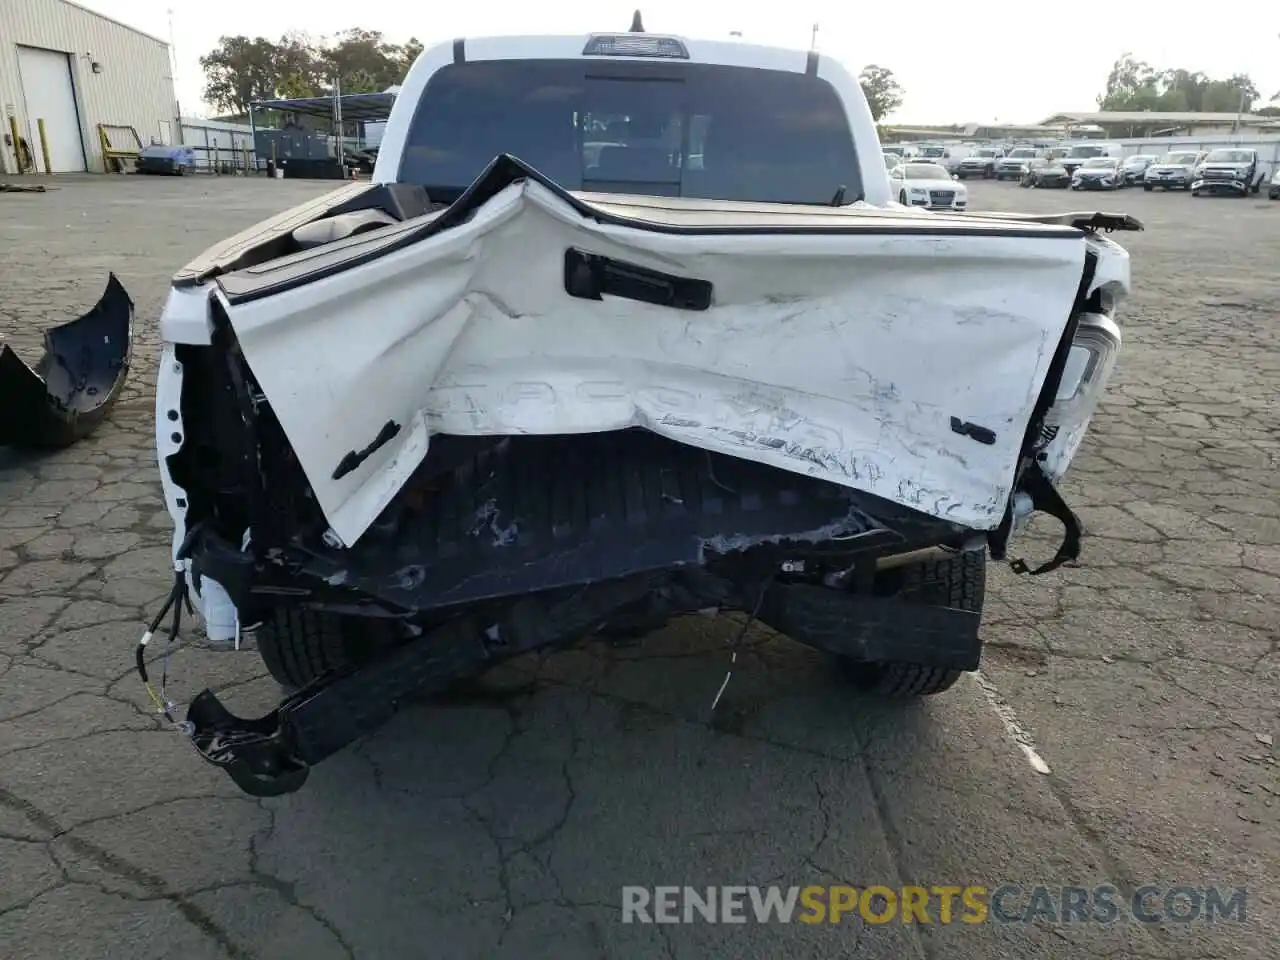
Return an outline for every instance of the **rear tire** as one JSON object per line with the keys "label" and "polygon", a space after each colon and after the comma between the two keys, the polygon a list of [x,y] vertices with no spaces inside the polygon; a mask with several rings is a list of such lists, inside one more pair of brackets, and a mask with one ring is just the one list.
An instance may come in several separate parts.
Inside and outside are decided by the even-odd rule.
{"label": "rear tire", "polygon": [[375,652],[394,644],[396,637],[394,622],[375,618],[347,617],[300,608],[278,607],[257,632],[257,646],[268,673],[283,686],[298,690],[329,671],[340,671],[364,662]]}
{"label": "rear tire", "polygon": [[1143,187],[1144,191],[1149,192],[1153,191],[1153,186],[1149,184],[1144,184]]}
{"label": "rear tire", "polygon": [[[987,563],[985,551],[969,551],[956,556],[909,566],[899,571],[903,579],[900,597],[910,602],[949,607],[980,613],[983,609]],[[902,662],[868,663],[841,658],[841,667],[852,684],[861,691],[884,697],[899,698],[936,695],[951,688],[959,679],[963,671]]]}

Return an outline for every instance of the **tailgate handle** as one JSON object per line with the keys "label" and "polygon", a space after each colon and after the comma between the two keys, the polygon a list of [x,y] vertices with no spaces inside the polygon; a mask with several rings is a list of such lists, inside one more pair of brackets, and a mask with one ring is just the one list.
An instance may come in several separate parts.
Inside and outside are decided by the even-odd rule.
{"label": "tailgate handle", "polygon": [[565,253],[564,270],[564,289],[573,298],[603,300],[605,295],[684,310],[706,311],[711,304],[713,288],[709,281],[666,274],[633,264],[568,248]]}
{"label": "tailgate handle", "polygon": [[950,425],[953,432],[962,436],[967,436],[984,445],[992,445],[996,442],[997,436],[993,430],[967,421],[962,421],[959,417],[951,416]]}

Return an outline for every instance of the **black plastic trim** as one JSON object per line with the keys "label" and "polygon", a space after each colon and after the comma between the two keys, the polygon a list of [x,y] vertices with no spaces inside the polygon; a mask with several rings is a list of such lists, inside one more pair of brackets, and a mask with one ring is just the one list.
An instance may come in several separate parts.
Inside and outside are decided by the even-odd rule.
{"label": "black plastic trim", "polygon": [[338,480],[354,471],[376,451],[387,444],[400,433],[402,426],[393,420],[388,420],[369,444],[359,451],[353,449],[343,456],[332,474],[332,480]]}
{"label": "black plastic trim", "polygon": [[811,50],[807,54],[805,74],[811,76],[817,76],[819,64],[819,55],[817,51]]}
{"label": "black plastic trim", "polygon": [[370,189],[353,198],[335,205],[316,221],[340,215],[368,210],[380,210],[394,217],[401,222],[413,219],[431,211],[433,204],[424,188],[418,184],[386,183],[373,185]]}
{"label": "black plastic trim", "polygon": [[636,265],[571,248],[565,251],[564,289],[572,298],[602,300],[604,295],[678,309],[694,311],[706,311],[712,303],[713,287],[709,281],[666,274]]}
{"label": "black plastic trim", "polygon": [[454,38],[452,48],[453,64],[461,64],[466,62],[465,42],[465,38]]}

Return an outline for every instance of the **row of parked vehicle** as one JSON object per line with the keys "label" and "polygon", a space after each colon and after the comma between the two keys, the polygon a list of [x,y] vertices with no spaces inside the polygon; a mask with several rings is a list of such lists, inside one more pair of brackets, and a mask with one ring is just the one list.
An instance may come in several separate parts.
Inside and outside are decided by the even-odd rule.
{"label": "row of parked vehicle", "polygon": [[1270,176],[1256,149],[1229,146],[1208,151],[1188,149],[1173,150],[1163,154],[1147,153],[1125,156],[1123,145],[1109,141],[1074,144],[1062,151],[1035,147],[1017,147],[1007,150],[997,147],[978,147],[957,160],[951,148],[933,147],[940,155],[935,162],[945,167],[959,180],[974,178],[1018,181],[1022,187],[1082,190],[1112,190],[1141,185],[1144,190],[1183,190],[1196,197],[1204,193],[1223,193],[1244,196],[1260,193],[1266,183],[1269,199],[1280,199],[1280,167]]}

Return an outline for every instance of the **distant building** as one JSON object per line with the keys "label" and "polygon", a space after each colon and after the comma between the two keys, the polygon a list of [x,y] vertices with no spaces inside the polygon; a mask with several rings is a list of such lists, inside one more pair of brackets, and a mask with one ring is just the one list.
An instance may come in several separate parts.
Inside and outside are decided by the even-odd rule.
{"label": "distant building", "polygon": [[[979,123],[969,123],[948,126],[904,125],[885,124],[880,127],[881,138],[887,142],[944,139],[971,140],[976,141],[1019,139],[1035,140],[1061,138],[1066,130],[1062,125]],[[1100,127],[1094,135],[1102,135]],[[1080,135],[1088,135],[1082,128]]]}
{"label": "distant building", "polygon": [[[65,0],[0,0],[0,125],[0,172],[15,173],[22,169],[45,170],[38,121],[43,120],[52,173],[105,170],[98,124],[121,128],[133,127],[144,146],[154,140],[167,143],[175,142],[177,109],[168,43]],[[121,147],[118,131],[108,131],[114,147]],[[19,142],[13,143],[10,117],[16,122]]]}
{"label": "distant building", "polygon": [[1274,118],[1249,113],[1171,112],[1143,111],[1130,112],[1114,111],[1062,113],[1052,115],[1044,120],[1043,124],[1071,129],[1081,126],[1101,127],[1111,136],[1119,138],[1162,136],[1219,136],[1233,131],[1258,133],[1258,128],[1266,128]]}

